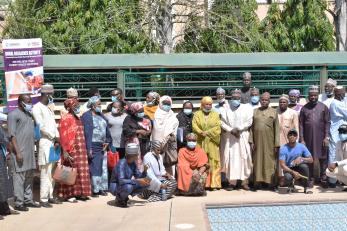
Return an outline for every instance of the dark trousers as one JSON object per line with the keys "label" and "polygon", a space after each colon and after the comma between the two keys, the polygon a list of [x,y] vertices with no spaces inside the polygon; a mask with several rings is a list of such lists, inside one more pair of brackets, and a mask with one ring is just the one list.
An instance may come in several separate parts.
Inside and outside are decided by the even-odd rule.
{"label": "dark trousers", "polygon": [[118,201],[125,201],[127,200],[129,195],[130,195],[134,196],[142,193],[147,187],[139,186],[141,185],[129,184],[123,184],[125,185],[116,186],[118,187],[117,190],[116,197]]}
{"label": "dark trousers", "polygon": [[10,209],[8,204],[6,200],[5,202],[0,202],[0,215],[5,216],[5,215],[9,215],[10,213]]}
{"label": "dark trousers", "polygon": [[[308,177],[309,180],[310,173],[308,164],[303,163],[299,165],[291,168],[293,170],[299,173],[304,176]],[[291,173],[287,172],[284,173],[285,186],[288,186],[292,184],[293,180],[293,176]],[[308,186],[308,180],[302,178],[299,179],[301,185],[305,188],[309,187]]]}
{"label": "dark trousers", "polygon": [[[320,170],[319,168],[320,175],[319,180],[326,180],[325,177],[326,179],[325,170],[326,170],[328,166],[327,159],[316,159],[313,161],[317,161],[319,165]],[[314,176],[314,163],[310,164],[308,164],[309,168],[310,178],[313,178]]]}

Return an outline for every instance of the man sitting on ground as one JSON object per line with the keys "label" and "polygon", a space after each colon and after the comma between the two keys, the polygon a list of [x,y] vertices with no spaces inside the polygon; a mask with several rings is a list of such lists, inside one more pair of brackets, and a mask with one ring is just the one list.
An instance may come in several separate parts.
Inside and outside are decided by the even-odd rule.
{"label": "man sitting on ground", "polygon": [[125,208],[129,199],[128,197],[129,195],[134,196],[142,193],[150,184],[150,179],[146,178],[147,172],[146,166],[141,174],[136,165],[136,161],[138,158],[139,150],[139,146],[134,143],[128,143],[125,150],[126,154],[125,158],[120,160],[113,170],[112,173],[110,185],[110,192],[116,196],[116,206]]}
{"label": "man sitting on ground", "polygon": [[313,163],[313,159],[310,152],[305,145],[301,143],[297,143],[298,132],[294,129],[291,129],[288,133],[288,143],[282,146],[281,147],[279,153],[279,161],[280,165],[284,172],[284,177],[280,182],[280,186],[288,186],[294,188],[294,183],[293,179],[301,181],[301,183],[304,188],[304,194],[311,194],[313,191],[307,191],[309,175],[309,168],[307,163]]}
{"label": "man sitting on ground", "polygon": [[[330,164],[329,165],[327,170],[326,171],[326,175],[331,178],[334,178],[343,183],[347,186],[347,124],[341,124],[338,130],[339,134],[339,140],[336,144],[336,161]],[[344,189],[344,191],[347,191],[347,189]]]}

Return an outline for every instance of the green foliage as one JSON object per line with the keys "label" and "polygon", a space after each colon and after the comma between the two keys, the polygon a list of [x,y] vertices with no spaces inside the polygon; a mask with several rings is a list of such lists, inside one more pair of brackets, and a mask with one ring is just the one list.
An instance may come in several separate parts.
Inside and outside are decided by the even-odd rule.
{"label": "green foliage", "polygon": [[177,46],[177,51],[184,52],[211,52],[215,53],[220,52],[244,52],[267,51],[272,51],[273,49],[269,42],[265,40],[259,29],[259,21],[255,12],[257,8],[257,4],[255,0],[215,0],[209,15],[209,26],[205,26],[201,25],[201,18],[195,18],[189,23],[185,32],[184,41]]}
{"label": "green foliage", "polygon": [[4,37],[13,38],[21,38],[42,37],[46,54],[94,54],[117,53],[148,53],[158,51],[158,45],[153,42],[146,34],[140,25],[139,0],[92,0],[88,1],[82,0],[16,0],[10,7],[11,14],[8,18],[8,24],[4,31]]}

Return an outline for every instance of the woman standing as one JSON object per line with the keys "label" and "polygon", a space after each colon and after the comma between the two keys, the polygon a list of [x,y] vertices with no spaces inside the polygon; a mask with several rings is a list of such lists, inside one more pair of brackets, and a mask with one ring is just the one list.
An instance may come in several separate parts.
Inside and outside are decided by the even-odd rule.
{"label": "woman standing", "polygon": [[106,119],[102,113],[101,106],[101,102],[99,96],[94,96],[89,99],[87,107],[90,109],[82,115],[81,119],[83,123],[84,127],[84,132],[87,150],[89,161],[89,166],[91,177],[92,183],[93,197],[98,197],[99,194],[105,196],[107,195],[106,191],[108,190],[108,180],[107,161],[107,157],[105,152],[108,146],[112,144],[112,140]]}
{"label": "woman standing", "polygon": [[179,123],[173,111],[171,110],[172,102],[171,98],[166,95],[160,98],[159,107],[155,113],[153,123],[153,130],[151,139],[159,141],[162,143],[164,160],[164,165],[168,173],[175,176],[173,167],[177,162],[177,142],[176,138],[177,130]]}
{"label": "woman standing", "polygon": [[148,93],[146,97],[146,103],[144,107],[144,112],[146,116],[147,116],[152,120],[154,119],[154,115],[158,107],[160,96],[157,92],[154,92],[152,91]]}
{"label": "woman standing", "polygon": [[122,136],[123,124],[124,121],[127,115],[124,111],[123,103],[119,101],[117,101],[113,103],[111,108],[111,112],[105,114],[105,116],[108,121],[110,131],[112,139],[112,144],[111,148],[112,152],[116,152],[116,150],[119,154],[120,158],[123,158],[125,154],[124,137]]}
{"label": "woman standing", "polygon": [[193,119],[192,125],[194,134],[197,134],[197,146],[202,148],[204,150],[208,157],[210,169],[210,173],[206,182],[206,187],[212,189],[221,189],[221,177],[220,172],[221,168],[219,148],[220,141],[221,127],[221,122],[218,113],[211,110],[213,101],[211,97],[203,97],[201,101],[201,105],[200,110],[195,113]]}
{"label": "woman standing", "polygon": [[137,162],[137,166],[140,170],[141,168],[143,156],[150,150],[150,137],[152,129],[151,123],[149,119],[145,117],[143,105],[141,102],[131,103],[129,110],[130,115],[126,117],[123,123],[123,129],[122,133],[125,139],[125,144],[132,143],[137,143],[140,147],[140,154]]}
{"label": "woman standing", "polygon": [[65,100],[64,105],[67,111],[63,116],[60,121],[60,141],[62,149],[64,154],[61,161],[63,165],[67,166],[71,166],[72,162],[73,167],[77,169],[77,174],[76,181],[74,185],[68,185],[60,184],[59,192],[58,193],[60,197],[70,202],[77,202],[75,198],[82,200],[87,200],[91,193],[91,189],[89,169],[86,149],[84,132],[82,123],[78,116],[80,112],[80,106],[78,101],[75,97]]}
{"label": "woman standing", "polygon": [[192,113],[193,106],[192,102],[188,101],[186,101],[183,105],[183,110],[179,113],[176,116],[179,122],[178,130],[177,134],[178,148],[179,149],[186,146],[186,135],[192,132],[192,127],[193,111]]}

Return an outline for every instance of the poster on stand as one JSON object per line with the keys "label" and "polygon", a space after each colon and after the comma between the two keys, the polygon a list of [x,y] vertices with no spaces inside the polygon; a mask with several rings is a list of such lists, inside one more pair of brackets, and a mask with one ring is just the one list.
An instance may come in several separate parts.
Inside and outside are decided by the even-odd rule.
{"label": "poster on stand", "polygon": [[17,106],[18,96],[21,94],[29,94],[32,98],[33,104],[37,103],[40,97],[41,87],[44,81],[43,76],[43,66],[42,43],[42,39],[38,38],[32,39],[7,39],[2,41],[4,60],[4,66],[6,86],[6,91],[7,107],[8,113],[18,107]]}

